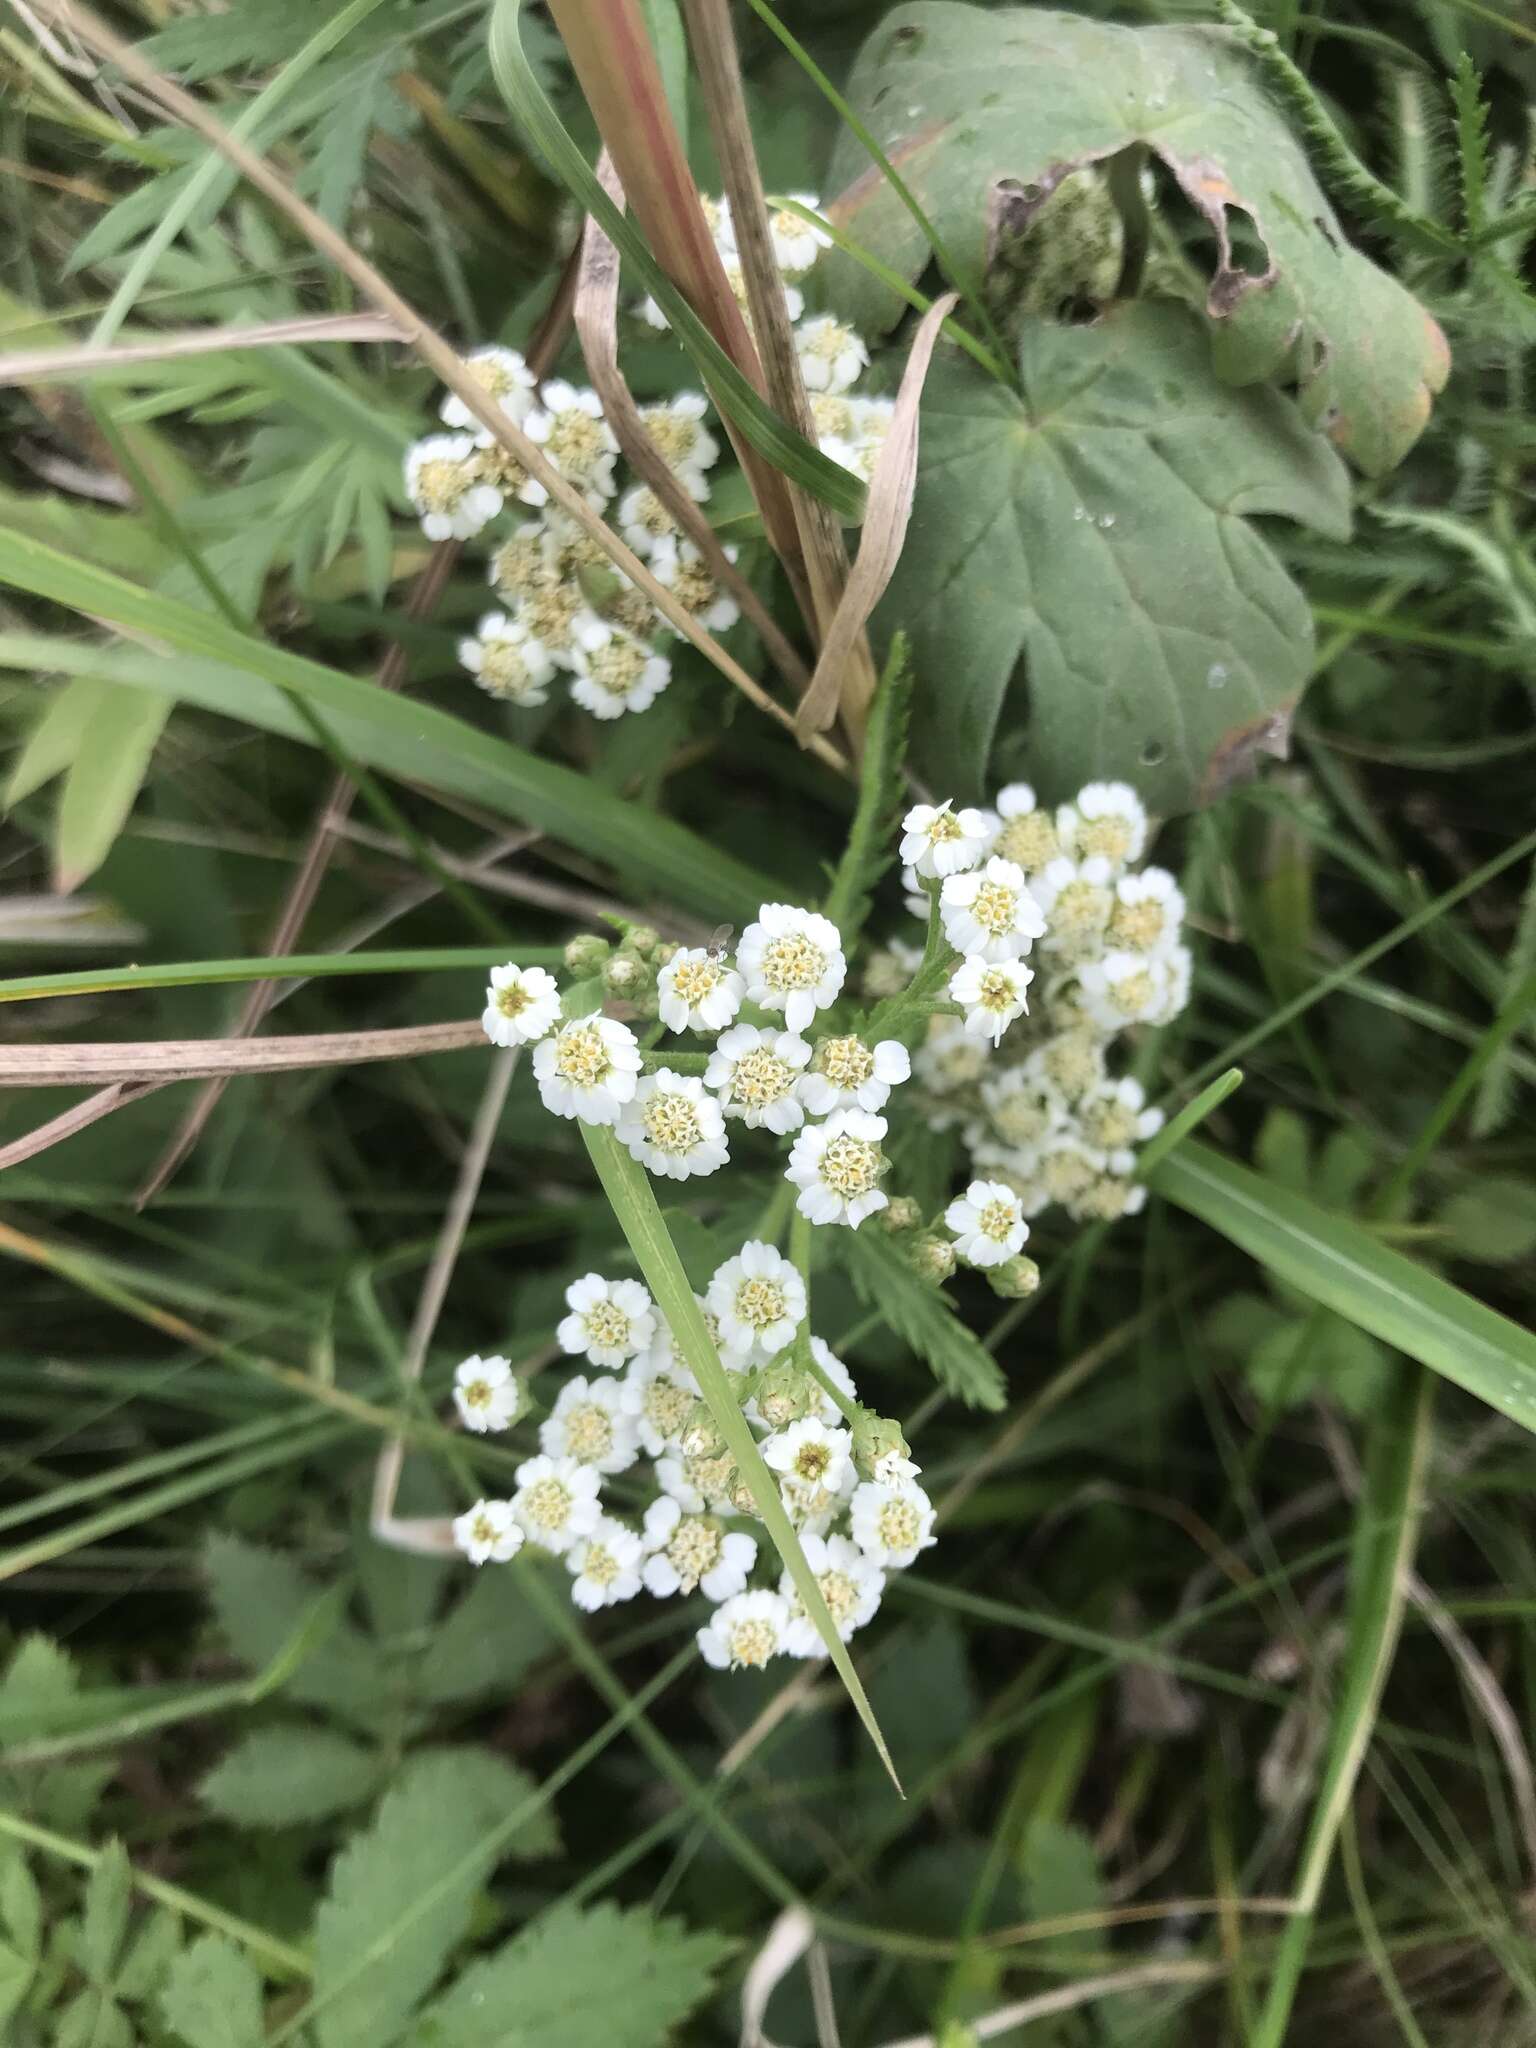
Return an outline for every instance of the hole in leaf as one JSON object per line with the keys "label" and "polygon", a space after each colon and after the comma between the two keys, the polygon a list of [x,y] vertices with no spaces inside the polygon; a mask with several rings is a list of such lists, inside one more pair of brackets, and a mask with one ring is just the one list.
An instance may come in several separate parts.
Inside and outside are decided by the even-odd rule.
{"label": "hole in leaf", "polygon": [[1151,769],[1161,765],[1166,755],[1166,747],[1164,743],[1154,738],[1144,743],[1140,751],[1139,758],[1142,766]]}

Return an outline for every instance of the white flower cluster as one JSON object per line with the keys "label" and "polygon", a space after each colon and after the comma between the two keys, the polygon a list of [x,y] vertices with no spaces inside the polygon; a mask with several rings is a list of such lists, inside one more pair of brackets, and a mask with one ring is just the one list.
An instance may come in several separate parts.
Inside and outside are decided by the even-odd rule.
{"label": "white flower cluster", "polygon": [[[742,1524],[756,1518],[752,1497],[699,1398],[699,1386],[644,1286],[591,1273],[571,1285],[556,1337],[563,1351],[591,1368],[568,1379],[538,1429],[538,1452],[519,1465],[510,1499],[480,1499],[453,1523],[456,1546],[475,1564],[510,1561],[527,1543],[561,1558],[569,1571],[574,1603],[591,1612],[647,1592],[658,1599],[701,1592],[715,1610],[697,1635],[701,1653],[714,1667],[759,1666],[778,1654],[810,1659],[826,1653],[786,1571],[754,1587],[751,1577],[772,1555]],[[847,1640],[878,1608],[888,1571],[906,1568],[932,1541],[933,1510],[896,1426],[860,1407],[849,1371],[819,1338],[808,1337],[800,1364],[792,1357],[808,1311],[805,1284],[795,1266],[770,1244],[751,1240],[715,1271],[699,1306],[842,1639]],[[505,1359],[474,1357],[459,1366],[453,1396],[464,1427],[479,1432],[510,1430],[523,1413],[522,1388]],[[623,1476],[623,1503],[605,1503],[604,1488]]]}
{"label": "white flower cluster", "polygon": [[[990,1215],[998,1246],[1011,1243],[1003,1209],[1022,1221],[1059,1202],[1075,1220],[1113,1219],[1141,1208],[1146,1192],[1135,1180],[1135,1148],[1163,1122],[1135,1079],[1110,1072],[1111,1049],[1132,1025],[1168,1023],[1186,1004],[1190,985],[1190,954],[1181,939],[1185,902],[1172,874],[1140,863],[1147,839],[1147,815],[1134,789],[1100,781],[1051,813],[1022,782],[1003,788],[987,811],[920,806],[907,816],[902,848],[912,909],[930,914],[923,877],[938,878],[938,910],[945,934],[962,959],[948,990],[963,1015],[935,1016],[915,1060],[918,1096],[934,1129],[961,1127],[975,1179],[946,1215],[962,1256],[981,1265],[999,1263],[1018,1249],[991,1251],[976,1217]],[[915,949],[899,946],[874,963],[876,985],[900,985],[916,963]],[[1002,1047],[1002,1032],[1027,1010],[1026,991],[1039,975],[1041,1001]],[[1022,962],[1038,941],[1038,970]]]}

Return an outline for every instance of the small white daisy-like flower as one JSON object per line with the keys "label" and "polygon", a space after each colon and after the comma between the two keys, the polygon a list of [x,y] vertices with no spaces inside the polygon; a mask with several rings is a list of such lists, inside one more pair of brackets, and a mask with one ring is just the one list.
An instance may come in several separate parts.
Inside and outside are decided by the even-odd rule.
{"label": "small white daisy-like flower", "polygon": [[[722,264],[728,285],[744,316],[748,331],[752,331],[752,315],[745,284],[744,268],[737,253],[733,252],[722,256]],[[805,309],[804,295],[794,284],[781,279],[781,288],[787,316],[792,325],[800,321]]]}
{"label": "small white daisy-like flower", "polygon": [[[787,207],[777,207],[769,214],[769,228],[775,264],[783,276],[798,277],[815,265],[822,248],[830,246],[830,237],[825,230],[806,221]],[[821,202],[816,196],[803,193],[785,195],[808,212],[819,212]]]}
{"label": "small white daisy-like flower", "polygon": [[1032,1198],[1026,1205],[1032,1214],[1054,1202],[1073,1208],[1108,1166],[1106,1155],[1084,1143],[1080,1136],[1069,1131],[1057,1135],[1042,1148],[1037,1156]]}
{"label": "small white daisy-like flower", "polygon": [[1006,1067],[983,1078],[979,1088],[989,1137],[1009,1149],[1035,1147],[1066,1120],[1067,1107],[1057,1088],[1038,1070],[1027,1065]]}
{"label": "small white daisy-like flower", "polygon": [[1147,1188],[1130,1177],[1129,1172],[1110,1171],[1090,1183],[1067,1207],[1074,1220],[1112,1222],[1139,1213],[1146,1203]]}
{"label": "small white daisy-like flower", "polygon": [[830,315],[820,315],[803,322],[795,331],[795,343],[806,391],[841,393],[849,389],[869,363],[868,348],[855,330]]}
{"label": "small white daisy-like flower", "polygon": [[765,1463],[779,1475],[784,1494],[800,1499],[823,1492],[837,1495],[851,1466],[852,1439],[846,1427],[830,1426],[811,1416],[766,1437],[761,1447]]}
{"label": "small white daisy-like flower", "polygon": [[942,1108],[947,1098],[959,1097],[979,1082],[988,1071],[992,1060],[987,1049],[959,1018],[938,1015],[930,1021],[928,1035],[914,1058],[914,1073],[922,1088],[938,1101],[941,1119],[935,1127],[946,1128],[961,1120],[964,1110]]}
{"label": "small white daisy-like flower", "polygon": [[718,1092],[725,1115],[739,1118],[750,1128],[764,1127],[782,1136],[800,1128],[805,1110],[797,1092],[798,1077],[811,1058],[811,1047],[794,1033],[738,1024],[720,1034],[704,1075],[705,1086]]}
{"label": "small white daisy-like flower", "polygon": [[481,1025],[491,1042],[504,1048],[536,1042],[546,1036],[560,1020],[560,992],[552,974],[540,967],[522,968],[511,962],[491,970]]}
{"label": "small white daisy-like flower", "polygon": [[488,563],[487,579],[493,589],[509,604],[546,589],[560,578],[559,544],[547,520],[524,521],[513,534],[496,548]]}
{"label": "small white daisy-like flower", "polygon": [[1123,950],[1153,954],[1167,953],[1178,941],[1186,909],[1184,898],[1173,876],[1164,869],[1152,867],[1121,877],[1115,885],[1115,899],[1107,931],[1107,945]]}
{"label": "small white daisy-like flower", "polygon": [[453,1520],[452,1529],[455,1545],[476,1566],[489,1562],[506,1563],[515,1556],[525,1540],[524,1532],[514,1517],[513,1504],[507,1501],[480,1499],[467,1511]]}
{"label": "small white daisy-like flower", "polygon": [[658,1598],[690,1594],[697,1588],[712,1602],[721,1603],[743,1592],[756,1560],[757,1543],[744,1533],[725,1531],[714,1516],[687,1513],[675,1497],[664,1493],[647,1507],[643,1524],[643,1548],[647,1554],[641,1576],[647,1589]]}
{"label": "small white daisy-like flower", "polygon": [[999,1042],[1005,1028],[1027,1009],[1027,990],[1034,972],[1020,960],[989,962],[975,955],[962,961],[948,983],[948,995],[965,1009],[964,1026],[967,1032]]}
{"label": "small white daisy-like flower", "polygon": [[1079,1105],[1078,1114],[1084,1134],[1092,1146],[1107,1153],[1119,1153],[1153,1136],[1163,1126],[1164,1118],[1160,1110],[1146,1107],[1145,1089],[1134,1077],[1127,1076],[1117,1080],[1107,1081],[1088,1095]]}
{"label": "small white daisy-like flower", "polygon": [[705,397],[699,392],[683,392],[665,402],[641,408],[641,418],[648,435],[674,473],[685,481],[693,498],[702,501],[709,493],[703,474],[716,463],[720,452],[719,444],[703,425],[709,407]]}
{"label": "small white daisy-like flower", "polygon": [[[825,1537],[807,1531],[801,1538],[802,1548],[838,1634],[845,1642],[871,1619],[879,1607],[885,1584],[884,1570],[847,1537],[835,1534]],[[826,1656],[826,1647],[802,1605],[788,1571],[781,1576],[779,1591],[790,1611],[791,1619],[784,1647],[790,1656],[805,1659]]]}
{"label": "small white daisy-like flower", "polygon": [[872,1475],[875,1482],[892,1487],[898,1487],[919,1477],[921,1469],[914,1461],[897,1450],[893,1449],[882,1454],[875,1462]]}
{"label": "small white daisy-like flower", "polygon": [[474,1355],[464,1360],[456,1369],[453,1393],[456,1409],[465,1428],[476,1434],[501,1432],[509,1428],[517,1419],[523,1405],[523,1388],[505,1357]]}
{"label": "small white daisy-like flower", "polygon": [[655,1474],[657,1482],[665,1495],[677,1501],[683,1512],[692,1515],[701,1515],[715,1508],[729,1505],[721,1498],[707,1497],[693,1468],[695,1462],[685,1457],[668,1454],[655,1459]]}
{"label": "small white daisy-like flower", "polygon": [[920,804],[909,810],[903,820],[900,858],[921,876],[942,879],[973,867],[986,855],[990,831],[989,821],[982,811],[970,807],[954,810],[949,800],[938,806]]}
{"label": "small white daisy-like flower", "polygon": [[1113,868],[1107,859],[1097,854],[1080,859],[1063,855],[1052,860],[1030,880],[1030,889],[1048,922],[1043,944],[1065,961],[1075,963],[1091,957],[1101,949],[1115,903]]}
{"label": "small white daisy-like flower", "polygon": [[642,1587],[641,1571],[642,1547],[639,1535],[615,1518],[600,1515],[590,1532],[577,1541],[566,1554],[566,1563],[573,1576],[571,1592],[575,1605],[591,1613],[636,1596]]}
{"label": "small white daisy-like flower", "polygon": [[[614,465],[619,453],[617,441],[603,417],[601,402],[595,390],[579,389],[560,379],[544,384],[541,403],[528,413],[522,425],[528,438],[541,446],[546,457],[598,512],[604,509],[614,490]],[[543,485],[529,477],[517,491],[524,502],[536,506],[546,504],[549,495]]]}
{"label": "small white daisy-like flower", "polygon": [[626,1279],[611,1281],[594,1272],[577,1279],[566,1290],[565,1299],[570,1312],[557,1326],[556,1339],[564,1353],[583,1356],[597,1366],[615,1367],[648,1350],[657,1336],[657,1316],[651,1296],[638,1282]]}
{"label": "small white daisy-like flower", "polygon": [[1046,929],[1045,918],[1027,886],[1023,869],[993,854],[983,866],[947,877],[941,885],[941,917],[948,942],[961,954],[994,963],[1019,958]]}
{"label": "small white daisy-like flower", "polygon": [[809,1071],[801,1077],[799,1088],[802,1100],[813,1115],[823,1116],[843,1107],[875,1111],[883,1107],[892,1088],[910,1079],[912,1058],[904,1045],[894,1039],[871,1044],[853,1034],[821,1041],[815,1046]]}
{"label": "small white daisy-like flower", "polygon": [[800,1189],[795,1207],[813,1223],[858,1226],[866,1217],[887,1205],[888,1199],[878,1184],[887,1164],[880,1142],[887,1133],[886,1119],[860,1110],[835,1111],[825,1122],[802,1129],[791,1151],[786,1177]]}
{"label": "small white daisy-like flower", "polygon": [[1079,970],[1079,984],[1087,1016],[1106,1033],[1114,1033],[1138,1023],[1159,1022],[1168,1005],[1173,977],[1166,957],[1115,950],[1107,952],[1101,960],[1088,962]]}
{"label": "small white daisy-like flower", "polygon": [[845,409],[839,430],[823,432],[818,444],[824,453],[867,483],[872,477],[876,461],[887,437],[894,412],[894,400],[846,396],[830,401]]}
{"label": "small white daisy-like flower", "polygon": [[997,825],[992,851],[1033,875],[1061,853],[1061,844],[1052,813],[1038,804],[1035,791],[1030,785],[1021,782],[1008,785],[999,791],[995,801]]}
{"label": "small white daisy-like flower", "polygon": [[749,1240],[738,1255],[724,1262],[711,1277],[705,1299],[718,1320],[722,1355],[733,1366],[745,1366],[777,1355],[791,1343],[806,1312],[806,1288],[797,1268],[773,1246],[758,1240]]}
{"label": "small white daisy-like flower", "polygon": [[[465,359],[462,366],[515,423],[523,421],[533,406],[536,381],[519,351],[501,346],[488,346],[472,353]],[[440,417],[448,427],[476,432],[482,424],[458,394],[448,391],[440,404]]]}
{"label": "small white daisy-like flower", "polygon": [[846,964],[837,927],[819,913],[784,904],[762,904],[758,919],[746,928],[737,950],[737,964],[746,982],[748,998],[771,1011],[782,1012],[789,1030],[799,1033],[809,1026],[817,1011],[835,1002],[845,980]]}
{"label": "small white daisy-like flower", "polygon": [[555,673],[555,661],[541,642],[534,638],[525,620],[496,611],[482,616],[475,637],[459,641],[459,661],[488,695],[524,707],[536,707],[548,701],[546,686]]}
{"label": "small white daisy-like flower", "polygon": [[[723,632],[736,623],[740,615],[736,600],[720,588],[696,546],[688,540],[676,536],[660,539],[652,550],[651,567],[658,581],[670,590],[687,611],[712,633]],[[737,550],[729,546],[725,551],[728,560],[735,561]]]}
{"label": "small white daisy-like flower", "polygon": [[502,489],[485,479],[483,459],[475,440],[467,434],[430,435],[414,443],[406,452],[404,467],[405,488],[419,516],[424,535],[432,541],[467,540],[482,530],[501,510],[504,501]]}
{"label": "small white daisy-like flower", "polygon": [[535,1048],[533,1066],[543,1104],[555,1115],[603,1125],[616,1124],[623,1107],[634,1097],[641,1064],[640,1049],[632,1031],[620,1022],[595,1015],[566,1021],[553,1035],[544,1037]]}
{"label": "small white daisy-like flower", "polygon": [[710,1174],[726,1163],[729,1156],[722,1108],[698,1076],[680,1076],[668,1068],[640,1078],[632,1100],[622,1110],[615,1133],[634,1157],[652,1173],[675,1180]]}
{"label": "small white daisy-like flower", "polygon": [[760,1668],[783,1651],[791,1617],[787,1604],[779,1594],[764,1589],[739,1593],[716,1606],[708,1624],[699,1630],[696,1638],[705,1661],[715,1669]]}
{"label": "small white daisy-like flower", "polygon": [[742,1000],[746,987],[740,974],[728,965],[722,953],[704,948],[682,948],[662,968],[657,978],[658,1008],[661,1021],[675,1033],[689,1030],[718,1033],[732,1024]]}
{"label": "small white daisy-like flower", "polygon": [[1192,982],[1193,958],[1188,946],[1176,945],[1163,956],[1168,976],[1168,986],[1163,1004],[1150,1021],[1156,1024],[1167,1024],[1188,1005]]}
{"label": "small white daisy-like flower", "polygon": [[671,680],[671,662],[629,632],[585,611],[573,621],[570,661],[573,672],[571,698],[600,719],[607,720],[648,709]]}
{"label": "small white daisy-like flower", "polygon": [[574,1542],[591,1533],[601,1517],[599,1494],[602,1479],[595,1467],[570,1459],[541,1455],[524,1462],[516,1471],[517,1487],[511,1503],[512,1514],[529,1540],[556,1554],[563,1554]]}
{"label": "small white daisy-like flower", "polygon": [[639,1455],[639,1433],[631,1402],[623,1382],[613,1375],[575,1376],[563,1386],[548,1417],[539,1425],[540,1450],[554,1459],[572,1459],[609,1477],[628,1469]]}
{"label": "small white daisy-like flower", "polygon": [[700,1393],[695,1376],[676,1353],[669,1330],[663,1323],[650,1349],[632,1361],[624,1378],[626,1404],[638,1430],[644,1451],[653,1459],[681,1448],[682,1436]]}
{"label": "small white daisy-like flower", "polygon": [[1097,856],[1106,859],[1115,870],[1142,857],[1149,827],[1146,811],[1134,789],[1124,782],[1093,782],[1082,787],[1073,803],[1058,807],[1057,829],[1064,848],[1081,859]]}
{"label": "small white daisy-like flower", "polygon": [[1056,1034],[1029,1054],[1025,1069],[1041,1087],[1055,1091],[1068,1106],[1077,1103],[1105,1081],[1107,1071],[1103,1040],[1097,1031],[1087,1028],[1074,1028]]}
{"label": "small white daisy-like flower", "polygon": [[643,558],[649,557],[663,541],[675,537],[677,529],[671,514],[648,485],[638,484],[631,487],[619,500],[617,522],[622,537],[635,553]]}
{"label": "small white daisy-like flower", "polygon": [[895,1486],[872,1481],[858,1485],[850,1504],[850,1524],[855,1544],[873,1563],[888,1570],[910,1567],[920,1552],[937,1541],[932,1532],[934,1510],[924,1490],[910,1480]]}
{"label": "small white daisy-like flower", "polygon": [[971,1265],[984,1268],[1001,1265],[1021,1250],[1029,1234],[1018,1194],[1004,1182],[973,1179],[964,1195],[952,1200],[945,1212],[945,1223],[956,1238],[956,1251]]}

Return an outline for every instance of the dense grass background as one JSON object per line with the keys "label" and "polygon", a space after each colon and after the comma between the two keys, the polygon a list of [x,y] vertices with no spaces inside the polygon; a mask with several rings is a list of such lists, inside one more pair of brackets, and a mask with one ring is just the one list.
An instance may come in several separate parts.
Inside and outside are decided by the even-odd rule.
{"label": "dense grass background", "polygon": [[[0,1183],[0,1575],[0,2010],[17,2043],[253,2042],[239,1952],[264,1972],[272,2040],[581,2043],[735,2039],[744,1977],[782,1911],[809,1907],[820,1944],[787,1970],[766,2022],[776,2042],[873,2044],[1041,2001],[994,2037],[1075,2048],[1332,2037],[1362,2044],[1536,2042],[1536,1803],[1527,1736],[1536,1702],[1529,1386],[1477,1380],[1473,1310],[1401,1293],[1394,1251],[1525,1326],[1536,1294],[1536,929],[1529,357],[1535,35],[1521,10],[1463,0],[1279,0],[1262,12],[1364,160],[1417,211],[1486,243],[1437,253],[1339,197],[1353,230],[1442,320],[1456,365],[1429,432],[1397,475],[1362,487],[1350,545],[1275,532],[1317,619],[1317,667],[1288,763],[1161,835],[1198,922],[1196,999],[1146,1061],[1171,1105],[1235,1062],[1247,1077],[1200,1135],[1255,1176],[1257,1221],[1232,1244],[1233,1194],[1177,1155],[1139,1222],[1038,1234],[1047,1288],[1006,1311],[973,1281],[955,1291],[1007,1374],[1005,1414],[965,1411],[834,1273],[818,1278],[817,1323],[920,1438],[944,1537],[859,1640],[859,1665],[909,1795],[898,1803],[833,1680],[709,1675],[687,1651],[696,1615],[637,1603],[586,1626],[528,1570],[493,1577],[382,1549],[365,1532],[373,1457],[403,1416],[412,1512],[459,1504],[463,1448],[432,1420],[465,1352],[544,1353],[567,1278],[626,1258],[578,1141],[514,1078],[414,1399],[400,1369],[486,1086],[485,1056],[468,1050],[236,1081],[167,1185],[138,1201],[194,1090],[159,1088],[6,1169]],[[849,792],[686,657],[657,709],[607,731],[557,712],[503,715],[456,671],[456,637],[484,609],[479,567],[430,562],[397,481],[435,392],[397,346],[370,342],[211,354],[75,376],[14,375],[0,396],[0,739],[11,804],[0,834],[0,997],[76,969],[74,988],[0,1006],[0,1045],[217,1037],[248,990],[153,964],[247,960],[264,950],[335,778],[359,788],[293,952],[312,956],[271,1029],[372,1033],[472,1016],[487,961],[554,948],[608,905],[671,923],[740,916],[758,883],[813,901],[847,834]],[[331,9],[248,0],[216,14],[140,0],[113,21],[231,122],[268,90],[259,143],[454,341],[529,340],[554,299],[574,215],[493,91],[481,4],[385,4],[299,76],[285,70]],[[355,311],[345,287],[275,214],[78,51],[19,12],[0,22],[0,349]],[[836,122],[782,46],[743,19],[751,98],[769,186],[802,188],[827,160]],[[884,9],[817,4],[784,16],[835,79]],[[552,28],[525,27],[546,88],[581,141],[593,139]],[[686,381],[675,350],[636,329],[624,362],[643,396]],[[0,1144],[79,1103],[77,1088],[7,1091]],[[165,2002],[169,1953],[212,1930],[228,1941],[174,1979],[194,2008]],[[311,1941],[343,1991],[305,2035]],[[1290,2019],[1265,2004],[1278,1963],[1301,1971]],[[452,713],[423,776],[419,703]],[[1202,19],[1203,9],[1149,2],[1114,19]],[[475,751],[475,733],[511,738],[525,767]],[[436,2030],[408,2014],[445,1970]],[[509,1454],[478,1445],[473,1471],[489,1486]]]}

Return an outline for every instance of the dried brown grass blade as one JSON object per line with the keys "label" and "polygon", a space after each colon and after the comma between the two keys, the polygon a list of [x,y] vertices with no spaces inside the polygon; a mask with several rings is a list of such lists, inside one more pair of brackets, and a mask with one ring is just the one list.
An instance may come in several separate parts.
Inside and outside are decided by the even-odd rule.
{"label": "dried brown grass blade", "polygon": [[[757,631],[776,667],[791,681],[798,696],[810,685],[810,671],[753,588],[729,558],[707,519],[647,433],[641,413],[620,370],[616,349],[620,255],[597,221],[589,216],[584,225],[574,318],[589,377],[603,404],[605,416],[629,465],[658,498],[683,533],[699,551],[718,585],[728,590]],[[597,164],[597,175],[618,206],[625,205],[623,187],[605,149]],[[779,708],[766,698],[762,707],[783,718]]]}
{"label": "dried brown grass blade", "polygon": [[159,1084],[204,1077],[270,1073],[407,1058],[485,1045],[484,1034],[478,1018],[423,1026],[399,1027],[373,1031],[287,1035],[244,1043],[225,1040],[133,1041],[0,1046],[0,1087],[43,1087],[147,1082]]}
{"label": "dried brown grass blade", "polygon": [[957,294],[949,293],[935,301],[923,317],[913,339],[888,431],[874,463],[857,558],[822,646],[811,685],[800,705],[796,723],[802,732],[824,728],[838,715],[848,665],[876,603],[887,587],[900,556],[911,515],[916,482],[921,394],[943,322],[957,302]]}
{"label": "dried brown grass blade", "polygon": [[165,333],[153,340],[122,345],[39,350],[0,356],[0,386],[23,384],[56,375],[79,375],[122,367],[246,349],[326,343],[386,342],[406,339],[393,322],[376,315],[347,314],[216,328],[201,327]]}

